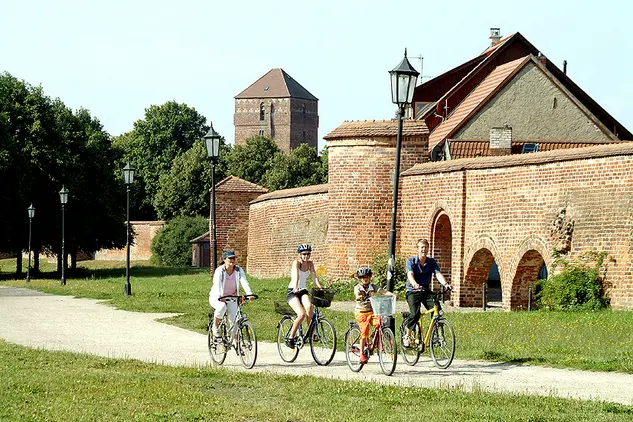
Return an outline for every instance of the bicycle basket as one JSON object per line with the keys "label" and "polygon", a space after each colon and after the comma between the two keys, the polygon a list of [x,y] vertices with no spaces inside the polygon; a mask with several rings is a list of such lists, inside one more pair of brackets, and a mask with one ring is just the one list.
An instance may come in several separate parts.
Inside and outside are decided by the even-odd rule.
{"label": "bicycle basket", "polygon": [[375,315],[390,316],[396,313],[396,296],[371,296],[370,301]]}
{"label": "bicycle basket", "polygon": [[279,314],[286,315],[290,315],[292,316],[296,314],[288,304],[287,302],[274,302],[275,312]]}
{"label": "bicycle basket", "polygon": [[331,289],[312,289],[312,303],[316,306],[322,308],[326,308],[331,306],[331,303],[335,294],[335,290]]}

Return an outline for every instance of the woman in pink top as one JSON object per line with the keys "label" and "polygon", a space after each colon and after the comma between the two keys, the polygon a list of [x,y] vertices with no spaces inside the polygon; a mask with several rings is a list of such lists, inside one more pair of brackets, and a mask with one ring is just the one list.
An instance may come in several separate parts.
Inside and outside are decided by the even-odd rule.
{"label": "woman in pink top", "polygon": [[242,286],[247,295],[252,295],[251,289],[242,268],[236,265],[236,256],[234,251],[225,251],[223,254],[224,264],[220,265],[215,271],[213,279],[213,284],[209,296],[209,303],[214,309],[214,318],[212,330],[214,336],[219,337],[220,335],[218,328],[220,321],[228,310],[230,324],[232,325],[237,314],[238,304],[235,302],[228,302],[220,301],[219,298],[223,296],[234,295],[239,295],[240,286]]}

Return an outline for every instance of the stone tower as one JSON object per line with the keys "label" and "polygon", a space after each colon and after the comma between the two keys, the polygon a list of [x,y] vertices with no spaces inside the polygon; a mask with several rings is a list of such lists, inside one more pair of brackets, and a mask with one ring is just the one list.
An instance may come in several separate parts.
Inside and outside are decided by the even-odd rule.
{"label": "stone tower", "polygon": [[276,68],[271,70],[235,97],[235,113],[234,117],[235,135],[235,141],[237,145],[244,145],[247,138],[259,135],[269,137],[274,140],[281,150],[287,152],[304,143],[318,149],[318,99],[309,92],[282,69]]}

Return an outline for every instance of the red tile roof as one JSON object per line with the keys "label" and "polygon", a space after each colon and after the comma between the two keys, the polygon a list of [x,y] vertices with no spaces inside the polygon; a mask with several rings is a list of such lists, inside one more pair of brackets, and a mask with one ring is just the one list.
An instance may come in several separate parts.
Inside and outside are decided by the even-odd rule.
{"label": "red tile roof", "polygon": [[229,176],[216,184],[216,191],[222,192],[223,191],[236,192],[234,191],[243,192],[265,193],[269,191],[261,186],[251,182],[245,180],[235,176]]}
{"label": "red tile roof", "polygon": [[319,100],[296,81],[281,68],[276,68],[271,70],[239,94],[235,97],[236,99],[255,98],[284,98],[291,97],[318,101]]}
{"label": "red tile roof", "polygon": [[[397,136],[398,120],[367,120],[365,121],[345,121],[338,127],[324,137],[324,139],[329,140],[351,138],[376,137],[388,137]],[[429,132],[425,122],[421,120],[403,120],[403,136],[420,136],[427,135]]]}
{"label": "red tile roof", "polygon": [[[483,157],[491,156],[490,151],[490,142],[487,140],[449,140],[449,146],[452,159]],[[524,143],[535,143],[539,144],[539,152],[586,147],[610,144],[616,142],[589,142],[553,141],[537,141],[512,141],[511,154],[521,154]]]}
{"label": "red tile roof", "polygon": [[279,190],[262,195],[259,196],[249,203],[252,204],[268,200],[294,197],[310,195],[317,194],[323,194],[328,193],[329,188],[329,184],[322,184],[318,185],[315,185],[303,187]]}
{"label": "red tile roof", "polygon": [[429,137],[429,150],[443,140],[455,133],[458,129],[484,105],[486,101],[499,91],[525,64],[531,60],[529,55],[496,67],[453,111],[440,125],[435,128]]}

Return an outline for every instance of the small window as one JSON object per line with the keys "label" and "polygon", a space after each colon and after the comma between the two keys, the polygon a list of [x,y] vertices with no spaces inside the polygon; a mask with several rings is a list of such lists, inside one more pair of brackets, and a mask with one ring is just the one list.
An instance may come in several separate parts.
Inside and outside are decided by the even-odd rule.
{"label": "small window", "polygon": [[264,136],[264,130],[259,130],[259,136]]}
{"label": "small window", "polygon": [[261,104],[260,102],[260,121],[263,121],[265,118],[265,109],[263,101]]}
{"label": "small window", "polygon": [[535,143],[524,143],[522,149],[522,153],[527,153],[538,152],[539,148],[539,144]]}
{"label": "small window", "polygon": [[304,103],[302,106],[302,113],[305,117],[306,111],[306,106]]}

